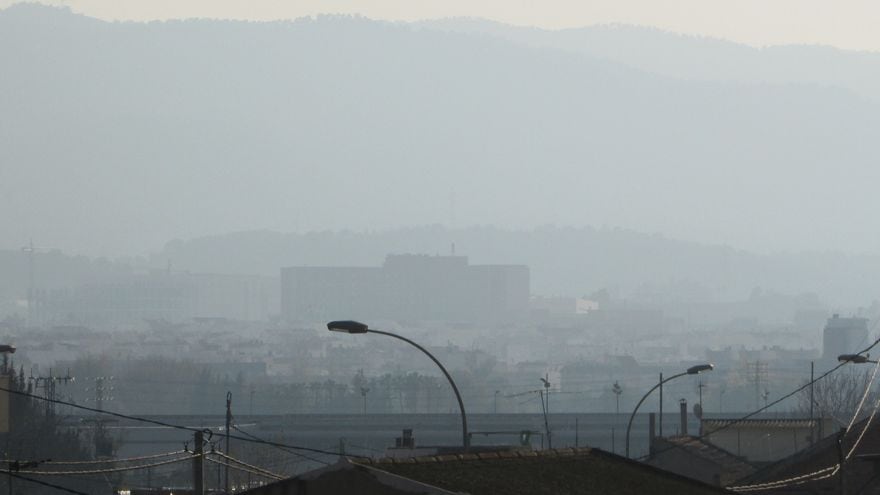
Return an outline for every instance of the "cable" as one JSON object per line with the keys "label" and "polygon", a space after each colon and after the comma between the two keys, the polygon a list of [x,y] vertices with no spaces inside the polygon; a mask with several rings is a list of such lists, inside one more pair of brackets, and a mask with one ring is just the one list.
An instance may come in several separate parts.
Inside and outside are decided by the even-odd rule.
{"label": "cable", "polygon": [[[809,481],[814,481],[827,478],[835,475],[840,470],[840,464],[836,464],[808,474],[782,480],[753,485],[731,486],[726,488],[736,491],[752,491],[769,487],[775,488],[785,486],[789,484],[799,484]],[[846,360],[826,372],[791,392],[742,417],[732,421],[708,433],[696,437],[696,439],[701,440],[738,423],[744,421],[806,389],[811,385],[828,376],[847,364]],[[638,460],[642,460],[653,455],[657,455],[678,446],[670,446],[639,458]],[[876,339],[870,346],[855,354],[864,354],[868,352],[880,343],[880,339]],[[831,470],[831,473],[818,478],[809,478]],[[805,478],[808,478],[803,481],[798,481]],[[796,483],[791,482],[798,480]]]}
{"label": "cable", "polygon": [[880,360],[875,365],[870,379],[865,388],[865,390],[860,400],[855,412],[849,422],[846,428],[848,432],[855,422],[859,414],[870,391],[874,381],[877,376],[878,369],[880,369]]}
{"label": "cable", "polygon": [[[283,451],[293,455],[298,456],[317,463],[327,465],[331,465],[331,463],[297,452],[290,451],[285,447],[277,445],[272,445],[282,451]],[[236,424],[232,424],[232,428],[239,432],[252,438],[255,441],[264,442],[266,441],[257,436],[240,429]],[[332,453],[333,456],[338,456],[338,453]]]}
{"label": "cable", "polygon": [[69,493],[76,495],[90,495],[86,493],[65,487],[47,482],[39,480],[20,475],[12,472],[0,470],[0,471],[10,476],[23,480]]}
{"label": "cable", "polygon": [[[229,468],[241,471],[250,473],[267,478],[277,480],[281,480],[286,478],[275,475],[266,474],[265,472],[261,472],[254,470],[248,469],[240,466],[230,465],[229,464]],[[223,466],[227,465],[221,461],[219,461],[214,459],[208,458],[207,461]]]}
{"label": "cable", "polygon": [[[878,399],[870,415],[867,419],[863,428],[842,462],[807,474],[775,481],[750,485],[732,486],[727,488],[732,490],[744,492],[783,487],[801,484],[811,481],[816,481],[834,476],[839,472],[843,464],[852,456],[868,429],[880,406],[880,399]],[[863,395],[852,417],[843,432],[840,441],[849,432],[860,413],[866,399],[877,376],[877,372],[880,367],[880,361],[875,366],[870,380],[866,385]],[[847,363],[843,362],[836,367],[813,381],[821,379]],[[858,354],[865,353],[880,342],[880,338],[869,347]],[[808,381],[807,385],[813,383]],[[825,473],[822,477],[818,475]]]}
{"label": "cable", "polygon": [[[135,421],[153,424],[159,426],[191,432],[205,431],[202,429],[173,424],[141,417],[127,415],[110,411],[84,406],[70,402],[57,399],[52,399],[29,393],[11,389],[0,387],[0,391],[4,391],[13,394],[33,398],[51,403],[64,405],[93,412]],[[291,445],[254,438],[249,438],[231,435],[228,438],[243,441],[261,444],[283,448],[317,453],[327,455],[338,456],[338,452],[332,452],[313,448]],[[362,456],[352,456],[355,457],[364,457]]]}
{"label": "cable", "polygon": [[[732,487],[726,487],[730,490],[740,492],[746,492],[780,488],[793,485],[797,485],[812,481],[816,481],[834,476],[838,472],[840,465],[837,464],[806,474],[781,480],[757,484]],[[828,473],[821,476],[818,475]]]}
{"label": "cable", "polygon": [[[855,451],[871,424],[880,406],[880,398],[878,398],[872,411],[865,423],[865,425],[853,445],[845,457],[844,462],[848,460]],[[877,374],[878,369],[880,369],[880,360],[875,365],[871,379],[868,383],[859,405],[848,426],[847,426],[845,434],[848,433],[859,414],[864,403],[870,391]]]}
{"label": "cable", "polygon": [[[193,456],[188,456],[180,458],[143,465],[90,470],[70,471],[17,471],[26,474],[46,476],[61,476],[74,475],[97,474],[112,473],[144,469],[191,460]],[[8,473],[8,470],[0,470],[0,473]]]}
{"label": "cable", "polygon": [[[86,465],[103,464],[125,462],[131,462],[172,456],[173,455],[185,453],[186,451],[181,450],[179,451],[169,452],[158,454],[136,457],[117,459],[94,460],[90,461],[41,461],[40,465]],[[18,461],[10,460],[0,459],[0,463],[5,463],[10,464]]]}
{"label": "cable", "polygon": [[223,458],[235,463],[253,470],[262,472],[269,476],[276,477],[280,479],[284,479],[280,475],[251,464],[245,462],[230,456],[228,456],[220,452],[214,452],[213,454],[217,455]]}

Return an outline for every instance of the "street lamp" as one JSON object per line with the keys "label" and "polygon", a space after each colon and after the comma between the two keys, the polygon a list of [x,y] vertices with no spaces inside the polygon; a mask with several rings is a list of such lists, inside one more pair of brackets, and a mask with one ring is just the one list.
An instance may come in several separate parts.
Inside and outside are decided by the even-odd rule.
{"label": "street lamp", "polygon": [[[713,364],[702,364],[690,367],[684,372],[662,379],[658,384],[653,386],[640,400],[637,404],[630,417],[629,420],[626,433],[626,457],[630,458],[630,433],[632,424],[635,416],[638,410],[641,405],[653,391],[660,387],[665,383],[676,378],[687,375],[695,375],[705,371],[709,371],[715,368]],[[660,419],[662,422],[662,417]]]}
{"label": "street lamp", "polygon": [[859,354],[843,354],[838,356],[838,360],[842,362],[851,362],[856,364],[871,363],[878,363],[878,361],[869,359],[870,355],[869,354],[864,356]]}
{"label": "street lamp", "polygon": [[371,333],[389,336],[405,342],[417,348],[430,358],[441,370],[450,384],[456,397],[460,409],[462,428],[462,439],[463,447],[467,450],[470,445],[470,440],[467,427],[467,421],[465,409],[461,396],[457,387],[451,376],[442,364],[430,353],[423,347],[409,339],[393,333],[368,328],[368,324],[350,320],[328,322],[327,327],[329,331],[339,332],[353,334],[360,334]]}

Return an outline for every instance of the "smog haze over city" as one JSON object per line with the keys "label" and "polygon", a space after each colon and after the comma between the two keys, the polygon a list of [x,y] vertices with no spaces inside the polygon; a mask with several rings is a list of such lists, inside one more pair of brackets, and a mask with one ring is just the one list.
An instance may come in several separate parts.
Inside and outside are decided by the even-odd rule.
{"label": "smog haze over city", "polygon": [[[363,487],[364,493],[502,493],[513,477],[467,484],[468,455],[508,470],[504,456],[536,455],[533,469],[556,469],[557,486],[527,487],[527,493],[578,493],[572,472],[602,471],[599,492],[638,493],[620,479],[641,479],[659,493],[754,491],[833,489],[880,490],[880,481],[836,458],[838,439],[856,458],[880,442],[876,364],[880,294],[880,235],[874,233],[880,153],[880,5],[869,1],[768,0],[635,0],[580,2],[341,0],[270,1],[0,0],[0,432],[10,493],[170,494],[173,489],[209,493],[297,493],[320,473],[330,481],[308,493],[334,493],[327,486]],[[461,466],[407,471],[388,460],[455,453]],[[560,455],[594,467],[562,470]],[[384,473],[365,482],[342,477],[366,471]]]}

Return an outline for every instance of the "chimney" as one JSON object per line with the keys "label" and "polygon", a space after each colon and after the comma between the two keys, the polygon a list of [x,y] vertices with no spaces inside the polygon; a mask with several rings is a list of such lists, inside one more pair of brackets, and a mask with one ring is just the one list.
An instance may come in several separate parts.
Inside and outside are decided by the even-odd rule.
{"label": "chimney", "polygon": [[412,429],[403,429],[402,436],[395,439],[395,446],[398,448],[407,448],[411,449],[415,448],[414,442],[415,444],[414,438],[412,435]]}
{"label": "chimney", "polygon": [[680,433],[683,437],[688,435],[688,430],[687,403],[686,399],[680,399]]}
{"label": "chimney", "polygon": [[653,454],[654,448],[654,444],[656,433],[656,417],[654,411],[649,414],[649,455]]}

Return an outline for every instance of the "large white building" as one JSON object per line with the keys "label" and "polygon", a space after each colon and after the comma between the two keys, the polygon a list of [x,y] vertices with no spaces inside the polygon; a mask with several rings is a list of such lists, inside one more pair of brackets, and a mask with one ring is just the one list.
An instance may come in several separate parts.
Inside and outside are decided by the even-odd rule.
{"label": "large white building", "polygon": [[319,321],[337,319],[383,319],[421,321],[431,320],[454,322],[510,322],[527,318],[529,305],[529,268],[523,265],[470,265],[466,256],[388,255],[382,267],[288,267],[281,270],[282,316],[289,321]]}

